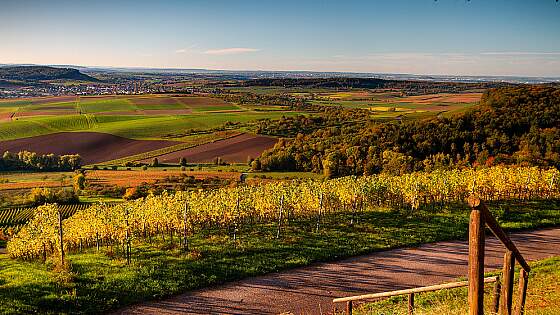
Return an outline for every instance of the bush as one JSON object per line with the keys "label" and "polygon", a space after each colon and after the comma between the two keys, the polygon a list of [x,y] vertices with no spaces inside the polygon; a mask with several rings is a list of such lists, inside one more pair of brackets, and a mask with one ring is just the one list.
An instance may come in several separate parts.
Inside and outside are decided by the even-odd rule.
{"label": "bush", "polygon": [[79,198],[76,193],[72,190],[68,189],[58,189],[58,190],[47,188],[33,188],[28,197],[28,201],[32,204],[36,206],[48,203],[70,204],[79,202]]}

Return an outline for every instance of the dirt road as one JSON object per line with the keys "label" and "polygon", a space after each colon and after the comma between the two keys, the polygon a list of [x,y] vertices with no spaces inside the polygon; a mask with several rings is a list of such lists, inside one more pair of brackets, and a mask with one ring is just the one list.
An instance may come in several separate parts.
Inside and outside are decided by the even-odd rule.
{"label": "dirt road", "polygon": [[[358,294],[371,293],[435,284],[451,281],[467,274],[468,244],[464,241],[453,241],[428,244],[415,248],[396,249],[329,263],[323,263],[230,283],[225,285],[191,292],[160,301],[140,304],[121,310],[116,314],[276,314],[284,312],[291,312],[295,314],[329,314],[332,310],[332,298]],[[560,228],[510,234],[512,239],[526,259],[533,260],[560,255]],[[501,268],[504,250],[503,246],[493,237],[488,237],[486,244],[486,271]]]}

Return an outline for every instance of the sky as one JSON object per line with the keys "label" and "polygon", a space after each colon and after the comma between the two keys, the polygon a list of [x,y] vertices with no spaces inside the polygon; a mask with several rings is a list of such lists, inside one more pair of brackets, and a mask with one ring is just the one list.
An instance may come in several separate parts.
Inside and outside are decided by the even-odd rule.
{"label": "sky", "polygon": [[208,0],[156,1],[130,0],[62,1],[0,0],[0,63],[56,64],[94,66],[240,70],[290,70],[464,75],[503,75],[560,77],[560,3],[553,0],[343,0],[284,0],[280,1]]}

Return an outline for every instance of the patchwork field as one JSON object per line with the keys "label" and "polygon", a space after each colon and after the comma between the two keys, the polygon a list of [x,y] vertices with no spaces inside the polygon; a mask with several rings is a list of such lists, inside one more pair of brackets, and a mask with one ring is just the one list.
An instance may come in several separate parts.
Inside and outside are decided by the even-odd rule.
{"label": "patchwork field", "polygon": [[408,96],[404,96],[399,92],[376,92],[365,90],[358,90],[356,91],[328,92],[318,93],[313,95],[312,103],[320,105],[329,105],[340,106],[348,108],[358,108],[371,110],[373,117],[381,119],[402,118],[404,117],[417,119],[441,114],[457,112],[465,109],[477,103],[483,95],[478,92],[456,93],[446,93]]}
{"label": "patchwork field", "polygon": [[[178,163],[180,159],[184,157],[190,162],[197,163],[212,162],[215,158],[219,157],[223,160],[229,163],[243,163],[247,161],[248,157],[256,158],[265,150],[273,147],[277,140],[276,138],[261,136],[257,136],[249,134],[244,134],[234,137],[209,143],[159,156],[158,159],[161,162]],[[148,158],[142,162],[151,162]]]}
{"label": "patchwork field", "polygon": [[134,140],[108,134],[88,132],[76,132],[72,133],[57,133],[21,139],[0,142],[0,152],[10,151],[11,152],[17,152],[25,150],[38,153],[45,154],[53,153],[57,155],[70,154],[80,154],[86,164],[102,162],[157,149],[177,144],[179,142],[156,140],[152,141],[148,140]]}
{"label": "patchwork field", "polygon": [[[76,153],[82,155],[86,164],[105,162],[114,160],[123,161],[128,157],[138,156],[134,161],[150,162],[156,155],[161,162],[177,163],[182,156],[195,163],[208,163],[219,157],[230,163],[245,163],[248,157],[257,158],[265,149],[272,148],[277,139],[246,134],[243,125],[262,119],[275,119],[302,113],[288,110],[285,106],[252,104],[240,106],[215,97],[196,95],[158,95],[69,96],[12,100],[0,100],[0,152],[8,150],[14,152],[25,150],[41,153],[70,154]],[[281,92],[308,99],[313,103],[328,106],[335,105],[350,108],[370,109],[373,117],[380,120],[417,119],[464,110],[479,100],[482,93],[452,93],[414,96],[403,96],[402,92],[392,91],[354,90],[336,91],[325,89],[286,89],[257,87],[250,90],[255,93],[270,94]],[[216,132],[225,130],[242,135],[229,139],[216,136]],[[177,150],[159,150],[178,145]]]}

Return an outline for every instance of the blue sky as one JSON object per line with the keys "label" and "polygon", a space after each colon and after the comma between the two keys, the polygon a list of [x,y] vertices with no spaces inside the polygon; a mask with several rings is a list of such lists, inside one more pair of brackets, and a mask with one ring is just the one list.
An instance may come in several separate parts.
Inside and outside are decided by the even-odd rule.
{"label": "blue sky", "polygon": [[188,1],[103,1],[58,1],[0,0],[0,63],[76,64],[93,66],[193,68],[244,70],[296,70],[471,75],[501,75],[560,76],[560,3],[550,0],[434,0],[294,1],[289,0],[233,1]]}

